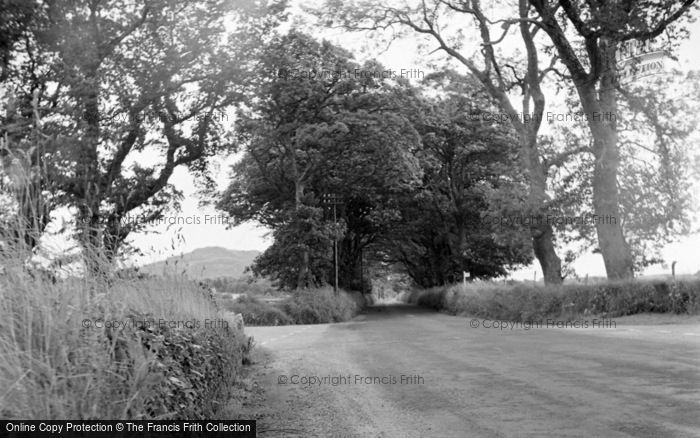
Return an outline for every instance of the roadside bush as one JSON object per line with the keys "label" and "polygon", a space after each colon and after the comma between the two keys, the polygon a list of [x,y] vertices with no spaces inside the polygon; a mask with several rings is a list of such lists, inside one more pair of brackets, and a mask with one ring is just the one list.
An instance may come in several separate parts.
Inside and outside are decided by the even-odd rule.
{"label": "roadside bush", "polygon": [[508,285],[501,285],[493,283],[481,283],[411,291],[408,297],[409,303],[454,314],[463,314],[494,319],[514,321],[541,321],[548,318],[574,319],[584,315],[592,314],[614,317],[648,312],[657,313],[696,314],[700,312],[700,280],[689,279],[676,281],[651,280],[651,281],[639,280],[624,282],[615,282],[587,285],[577,284],[563,285],[558,287],[519,283]]}
{"label": "roadside bush", "polygon": [[696,313],[700,310],[698,306],[700,299],[700,280],[670,282],[656,280],[647,282],[637,282],[615,283],[595,288],[590,300],[591,311],[609,316],[621,316],[645,312],[658,313]]}
{"label": "roadside bush", "polygon": [[279,308],[274,305],[265,302],[255,297],[243,295],[236,299],[226,305],[226,309],[232,312],[241,314],[246,325],[256,326],[263,325],[288,325],[294,323],[291,317]]}
{"label": "roadside bush", "polygon": [[282,307],[287,314],[298,324],[310,324],[347,321],[357,314],[365,304],[360,301],[361,294],[341,291],[336,295],[330,287],[316,289],[309,289],[297,291],[287,300],[282,303]]}
{"label": "roadside bush", "polygon": [[365,305],[361,294],[342,291],[336,296],[331,288],[321,288],[295,291],[290,297],[275,303],[269,303],[247,295],[243,295],[231,303],[226,303],[226,309],[232,312],[242,314],[244,322],[248,325],[277,325],[326,323],[347,321],[357,314]]}
{"label": "roadside bush", "polygon": [[421,292],[423,293],[409,295],[411,296],[415,296],[415,299],[408,299],[412,304],[416,304],[420,306],[437,310],[442,310],[445,306],[445,291],[439,288],[432,288]]}

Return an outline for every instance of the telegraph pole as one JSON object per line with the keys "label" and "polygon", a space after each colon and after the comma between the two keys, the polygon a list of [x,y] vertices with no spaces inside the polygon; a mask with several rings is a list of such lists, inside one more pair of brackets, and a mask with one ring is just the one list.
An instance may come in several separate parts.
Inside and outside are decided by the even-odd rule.
{"label": "telegraph pole", "polygon": [[[333,247],[334,251],[334,271],[335,275],[334,284],[334,292],[337,296],[338,292],[338,247],[337,238],[334,232],[334,243]],[[334,224],[337,225],[337,220],[336,209],[337,203],[335,202],[333,204],[333,215]],[[335,197],[334,201],[336,201]]]}
{"label": "telegraph pole", "polygon": [[[322,203],[327,206],[332,205],[333,209],[333,221],[337,226],[337,205],[341,203],[339,195],[330,193],[321,195]],[[339,275],[338,252],[338,246],[337,237],[334,232],[333,245],[334,275],[334,292],[337,296],[339,290],[338,279]]]}
{"label": "telegraph pole", "polygon": [[364,278],[363,257],[363,250],[361,245],[360,247],[360,288],[361,292],[364,296],[365,293],[364,284]]}

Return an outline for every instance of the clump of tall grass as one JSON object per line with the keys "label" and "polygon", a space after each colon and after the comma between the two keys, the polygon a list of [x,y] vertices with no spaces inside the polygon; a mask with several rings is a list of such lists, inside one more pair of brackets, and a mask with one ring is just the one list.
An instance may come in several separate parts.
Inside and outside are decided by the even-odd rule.
{"label": "clump of tall grass", "polygon": [[12,419],[201,418],[215,416],[220,404],[226,401],[245,352],[246,344],[243,333],[234,331],[232,320],[226,329],[215,304],[199,291],[194,283],[177,279],[105,281],[87,278],[69,278],[54,282],[42,276],[31,273],[16,259],[9,259],[6,253],[0,261],[5,267],[0,280],[0,418]]}
{"label": "clump of tall grass", "polygon": [[[17,239],[27,230],[17,224],[15,229],[7,225],[0,234],[0,419],[85,419],[214,418],[229,397],[249,345],[245,336],[197,283],[181,278],[144,279],[103,275],[57,276],[32,266],[33,252],[24,239]],[[92,260],[93,267],[104,260]]]}

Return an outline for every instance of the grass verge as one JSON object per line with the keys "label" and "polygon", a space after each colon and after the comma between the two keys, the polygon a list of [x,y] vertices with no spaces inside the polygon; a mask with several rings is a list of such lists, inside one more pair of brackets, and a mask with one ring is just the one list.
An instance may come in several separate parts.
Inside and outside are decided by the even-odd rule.
{"label": "grass verge", "polygon": [[551,318],[570,321],[587,315],[600,315],[606,317],[616,317],[644,313],[700,314],[700,279],[685,279],[677,281],[651,280],[639,280],[623,282],[613,282],[589,285],[575,284],[556,286],[546,286],[521,283],[510,285],[503,285],[492,283],[480,283],[412,291],[406,300],[410,303],[456,315],[467,315],[500,320],[525,322],[530,321],[541,321]]}

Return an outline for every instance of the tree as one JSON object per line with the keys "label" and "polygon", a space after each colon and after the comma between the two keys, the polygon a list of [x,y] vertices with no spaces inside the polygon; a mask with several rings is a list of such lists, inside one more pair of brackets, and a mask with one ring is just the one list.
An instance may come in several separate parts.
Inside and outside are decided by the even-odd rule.
{"label": "tree", "polygon": [[483,115],[491,110],[488,97],[475,79],[449,72],[426,78],[425,85],[442,92],[442,97],[425,99],[423,108],[413,119],[423,140],[421,149],[416,152],[423,171],[423,183],[399,198],[399,218],[377,248],[384,256],[384,261],[403,264],[407,272],[416,283],[424,287],[431,287],[459,281],[464,271],[469,272],[470,279],[495,277],[507,274],[506,268],[530,262],[532,249],[527,238],[523,238],[523,228],[512,223],[505,226],[499,219],[523,214],[527,190],[517,162],[517,133],[485,121]]}
{"label": "tree", "polygon": [[[620,161],[618,175],[618,184],[620,196],[620,221],[633,256],[635,273],[649,265],[661,262],[660,250],[675,237],[689,231],[689,215],[692,209],[692,188],[686,182],[691,180],[693,142],[690,134],[696,131],[698,120],[697,100],[691,96],[697,96],[700,84],[692,74],[672,73],[650,77],[619,90],[620,98],[616,116]],[[592,152],[579,156],[571,165],[559,168],[551,177],[555,198],[563,202],[557,206],[565,217],[593,216],[593,171],[596,159]],[[564,226],[556,227],[568,243],[583,242],[583,249],[595,248],[598,253],[595,223],[586,223],[571,230]],[[586,121],[583,117],[579,122],[574,123],[559,131],[555,141],[572,143],[575,147],[592,144]],[[567,106],[582,113],[575,91],[571,88]]]}
{"label": "tree", "polygon": [[[254,8],[244,3],[235,6],[229,1],[196,1],[184,3],[168,0],[145,0],[127,5],[117,1],[45,1],[36,6],[40,24],[17,50],[25,62],[14,67],[9,74],[21,103],[14,119],[4,121],[11,126],[33,117],[30,101],[35,98],[43,129],[50,141],[36,165],[54,167],[55,191],[64,195],[65,203],[77,208],[79,241],[108,260],[115,258],[128,234],[161,217],[167,209],[177,206],[178,192],[168,182],[177,167],[186,167],[206,185],[208,181],[207,161],[217,153],[227,149],[226,129],[227,109],[239,98],[249,76],[240,54],[255,53],[255,38],[264,38],[283,16],[283,4],[271,3]],[[161,162],[149,167],[136,158],[143,153],[158,154]],[[223,24],[228,16],[237,24],[236,31],[229,33]],[[139,216],[139,221],[124,221],[129,216]]]}
{"label": "tree", "polygon": [[[328,25],[337,24],[346,29],[356,31],[380,31],[396,27],[429,37],[437,44],[438,48],[465,67],[480,83],[496,103],[498,113],[505,115],[508,122],[518,135],[520,165],[528,181],[528,215],[538,218],[529,229],[535,255],[542,269],[545,282],[549,284],[562,283],[561,260],[556,254],[554,233],[551,225],[545,220],[550,202],[547,192],[547,176],[549,168],[544,162],[563,163],[581,150],[562,150],[547,158],[538,146],[538,135],[545,107],[545,97],[541,87],[548,74],[555,72],[556,57],[538,49],[537,41],[539,28],[533,24],[533,14],[526,0],[519,0],[516,16],[499,19],[489,18],[478,0],[468,1],[455,1],[437,0],[433,2],[422,1],[415,7],[394,8],[370,2],[349,3],[331,0],[326,2],[325,12],[317,12]],[[449,24],[455,22],[464,23],[454,15],[469,17],[479,36],[481,61],[467,54],[469,50],[462,47],[464,35],[461,29],[448,35]],[[520,41],[526,51],[523,58],[505,56],[497,46],[505,41],[514,26]],[[522,92],[521,105],[515,104],[510,92],[517,89]],[[539,64],[542,52],[550,59],[545,67]]]}
{"label": "tree", "polygon": [[[31,120],[21,123],[1,125],[6,134],[0,141],[0,202],[7,205],[0,214],[0,234],[7,245],[16,249],[23,248],[30,252],[36,247],[46,227],[51,220],[51,212],[61,204],[63,197],[57,190],[55,168],[45,165],[44,158],[52,140],[45,135],[37,108],[36,92],[32,102],[34,109]],[[16,116],[15,100],[11,96],[6,107],[6,115],[2,120],[13,120]],[[23,131],[22,135],[15,134]]]}
{"label": "tree", "polygon": [[[620,195],[618,184],[620,156],[616,118],[607,115],[618,115],[618,91],[625,86],[619,83],[619,69],[616,56],[621,44],[630,40],[648,41],[666,32],[673,38],[679,38],[684,32],[680,25],[695,1],[612,1],[608,2],[529,0],[540,16],[533,23],[547,33],[556,49],[561,62],[566,68],[574,85],[584,112],[588,115],[587,122],[593,141],[592,149],[595,159],[592,182],[594,211],[598,217],[615,219],[598,221],[595,225],[599,244],[609,279],[624,279],[633,277],[634,260],[631,248],[625,237],[621,222]],[[576,36],[570,35],[567,30],[570,26],[575,30]]]}
{"label": "tree", "polygon": [[22,38],[26,37],[26,33],[32,24],[35,14],[35,9],[37,5],[34,1],[20,0],[6,0],[0,7],[0,84],[8,78],[9,74],[8,68],[14,54],[15,46]]}
{"label": "tree", "polygon": [[338,217],[347,228],[339,244],[340,250],[340,283],[347,288],[365,291],[371,287],[364,272],[363,253],[390,231],[400,214],[396,201],[418,184],[421,173],[420,157],[414,155],[420,144],[420,138],[407,113],[416,107],[410,102],[417,98],[413,89],[408,86],[390,87],[376,99],[370,108],[376,108],[371,113],[359,112],[345,123],[350,129],[347,136],[336,145],[348,152],[328,162],[326,176],[319,185],[340,196],[343,201]]}
{"label": "tree", "polygon": [[[237,121],[237,141],[245,150],[244,158],[233,167],[231,182],[217,206],[230,214],[235,224],[254,219],[274,230],[275,244],[258,260],[258,273],[273,272],[272,264],[277,262],[279,271],[296,273],[295,282],[287,273],[281,286],[292,288],[304,288],[330,278],[317,271],[327,264],[318,262],[318,258],[328,258],[318,243],[333,236],[340,239],[342,269],[345,286],[351,285],[352,275],[346,273],[355,271],[359,253],[381,226],[384,201],[413,179],[417,166],[407,151],[420,140],[408,121],[399,115],[393,87],[373,75],[365,76],[354,73],[359,70],[373,72],[382,67],[371,62],[361,65],[353,62],[348,52],[327,42],[318,42],[307,35],[292,31],[269,44],[258,61],[259,70],[264,73],[250,100],[253,104],[241,108]],[[330,227],[320,208],[323,195],[333,193],[342,198],[345,207],[340,210],[338,229]],[[293,251],[297,256],[290,260],[288,251]],[[311,231],[313,222],[318,230]]]}
{"label": "tree", "polygon": [[[251,269],[256,276],[269,278],[279,287],[294,289],[304,287],[314,286],[318,287],[329,282],[328,274],[333,266],[330,255],[330,246],[335,236],[333,226],[328,222],[323,220],[320,208],[302,205],[289,213],[290,217],[283,226],[278,227],[272,232],[273,238],[273,243],[264,253],[257,257]],[[305,276],[300,284],[300,272]]]}
{"label": "tree", "polygon": [[[3,198],[0,202],[7,203],[4,213],[0,215],[0,234],[7,245],[13,247],[24,246],[31,251],[38,243],[40,237],[50,220],[50,213],[59,204],[60,196],[56,196],[55,191],[48,195],[44,189],[51,186],[51,176],[48,168],[42,165],[42,158],[50,139],[44,134],[38,110],[37,92],[26,96],[23,103],[10,93],[12,65],[18,55],[17,46],[29,40],[33,32],[41,22],[37,2],[11,0],[3,3],[0,9],[0,83],[1,89],[0,100],[5,106],[4,114],[0,115],[0,133],[4,134],[0,142],[0,190]],[[17,117],[19,111],[23,111],[24,117]]]}

